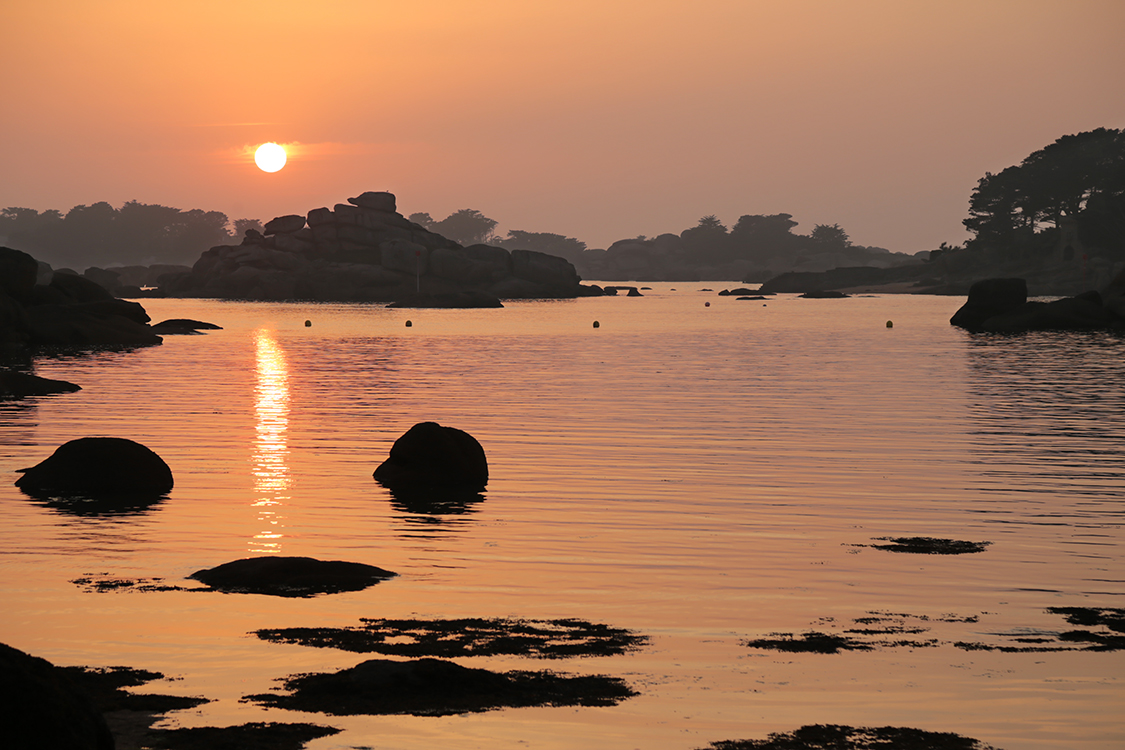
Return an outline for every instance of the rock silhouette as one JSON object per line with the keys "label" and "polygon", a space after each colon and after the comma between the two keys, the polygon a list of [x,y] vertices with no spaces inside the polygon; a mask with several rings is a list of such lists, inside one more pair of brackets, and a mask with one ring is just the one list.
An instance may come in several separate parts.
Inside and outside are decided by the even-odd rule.
{"label": "rock silhouette", "polygon": [[384,192],[365,192],[343,204],[313,209],[306,214],[277,217],[266,224],[264,233],[249,230],[240,246],[218,246],[205,251],[189,273],[162,277],[161,293],[174,297],[209,297],[231,299],[393,302],[407,299],[440,298],[440,307],[461,300],[475,307],[485,298],[571,298],[594,293],[582,285],[574,267],[565,259],[539,252],[478,245],[464,247],[405,218],[397,212],[395,195]]}
{"label": "rock silhouette", "polygon": [[115,743],[102,715],[94,706],[91,700],[64,672],[47,661],[0,643],[0,745],[27,750],[54,750],[61,748],[76,750],[113,750]]}
{"label": "rock silhouette", "polygon": [[373,473],[374,478],[391,489],[433,489],[480,491],[488,483],[488,469],[485,453],[479,442],[466,432],[455,428],[442,426],[434,422],[424,422],[415,425],[397,440],[391,448],[389,457]]}
{"label": "rock silhouette", "polygon": [[116,298],[94,281],[72,274],[56,272],[22,251],[0,246],[0,344],[14,344],[28,346],[147,346],[161,343],[162,339],[148,326],[149,318],[141,304]]}
{"label": "rock silhouette", "polygon": [[269,556],[242,559],[193,573],[189,578],[200,581],[215,589],[231,593],[254,593],[290,597],[306,597],[318,594],[361,590],[397,574],[374,566],[344,561],[323,561],[307,557],[275,557]]}
{"label": "rock silhouette", "polygon": [[127,495],[161,495],[173,489],[173,476],[169,467],[157,454],[141,444],[128,439],[111,437],[87,437],[68,442],[61,446],[49,457],[34,467],[18,470],[24,474],[14,484],[30,494],[50,493],[90,495],[94,497],[118,494]]}
{"label": "rock silhouette", "polygon": [[81,390],[81,386],[65,381],[49,379],[4,368],[0,368],[0,400],[37,395],[46,395],[73,392]]}
{"label": "rock silhouette", "polygon": [[1022,279],[986,279],[972,284],[967,302],[950,319],[951,324],[973,332],[1012,333],[1049,330],[1125,330],[1125,303],[1125,270],[1101,292],[1091,290],[1075,296],[1049,301],[1027,301],[1027,283]]}

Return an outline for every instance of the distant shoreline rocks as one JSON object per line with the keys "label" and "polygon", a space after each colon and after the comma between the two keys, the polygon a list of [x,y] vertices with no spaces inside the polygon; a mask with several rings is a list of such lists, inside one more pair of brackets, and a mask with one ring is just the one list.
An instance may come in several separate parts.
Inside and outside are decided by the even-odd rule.
{"label": "distant shoreline rocks", "polygon": [[1051,301],[1028,301],[1027,282],[1020,278],[998,278],[981,280],[972,285],[966,302],[950,319],[950,324],[974,333],[1015,333],[1031,331],[1058,330],[1080,331],[1107,330],[1125,331],[1125,271],[1123,271],[1100,292],[1092,290],[1074,296]]}
{"label": "distant shoreline rocks", "polygon": [[397,212],[395,195],[385,192],[367,192],[332,207],[315,208],[306,214],[276,217],[265,225],[264,232],[248,230],[240,246],[217,246],[203,253],[189,272],[162,276],[160,296],[282,301],[293,300],[352,302],[405,302],[409,300],[438,300],[438,306],[482,306],[481,299],[575,298],[595,293],[582,285],[573,265],[563,258],[529,250],[513,250],[485,245],[464,247],[405,218]]}

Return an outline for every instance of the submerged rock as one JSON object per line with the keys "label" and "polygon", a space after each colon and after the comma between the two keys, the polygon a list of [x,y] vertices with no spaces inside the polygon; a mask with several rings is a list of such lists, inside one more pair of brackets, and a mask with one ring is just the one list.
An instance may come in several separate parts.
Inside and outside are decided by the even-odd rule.
{"label": "submerged rock", "polygon": [[230,593],[252,593],[288,597],[307,597],[319,594],[362,590],[388,578],[395,577],[395,573],[373,566],[355,562],[337,561],[323,561],[307,557],[275,557],[269,556],[242,559],[193,573],[189,578],[198,580],[215,589]]}
{"label": "submerged rock", "polygon": [[61,446],[49,457],[35,466],[18,470],[24,475],[14,484],[29,493],[55,493],[103,496],[108,494],[145,495],[161,495],[173,489],[173,476],[169,467],[155,452],[135,441],[113,437],[87,437],[68,442]]}
{"label": "submerged rock", "polygon": [[286,679],[283,685],[292,692],[286,696],[273,693],[248,696],[244,699],[268,706],[301,711],[345,715],[403,714],[438,716],[484,711],[507,707],[552,706],[611,706],[636,694],[620,679],[600,675],[570,676],[547,672],[499,672],[461,666],[445,660],[425,658],[408,661],[373,659],[336,673],[296,675]]}
{"label": "submerged rock", "polygon": [[427,487],[472,490],[482,490],[488,483],[488,468],[485,453],[480,443],[467,432],[432,422],[423,422],[415,425],[394,442],[388,458],[373,473],[374,478],[385,486],[392,488],[423,488]]}

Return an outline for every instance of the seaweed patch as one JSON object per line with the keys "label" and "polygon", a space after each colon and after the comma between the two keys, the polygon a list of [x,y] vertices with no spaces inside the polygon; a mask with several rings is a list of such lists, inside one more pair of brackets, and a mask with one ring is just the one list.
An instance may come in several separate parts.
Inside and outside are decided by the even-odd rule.
{"label": "seaweed patch", "polygon": [[362,626],[337,628],[294,628],[257,630],[254,635],[270,642],[339,649],[353,652],[415,657],[448,657],[514,655],[553,659],[575,657],[617,655],[638,649],[648,642],[648,637],[625,629],[575,619],[533,620],[494,618],[435,619],[431,620],[361,618]]}
{"label": "seaweed patch", "polygon": [[807,725],[791,732],[769,734],[766,739],[729,740],[716,742],[701,750],[872,750],[888,748],[899,750],[997,750],[991,746],[974,739],[948,732],[934,732],[911,728],[897,727],[860,728],[838,725]]}
{"label": "seaweed patch", "polygon": [[886,542],[882,544],[857,544],[851,546],[862,547],[867,547],[894,552],[903,553],[941,555],[953,555],[983,552],[993,542],[987,541],[978,542],[928,537],[877,537],[872,540]]}

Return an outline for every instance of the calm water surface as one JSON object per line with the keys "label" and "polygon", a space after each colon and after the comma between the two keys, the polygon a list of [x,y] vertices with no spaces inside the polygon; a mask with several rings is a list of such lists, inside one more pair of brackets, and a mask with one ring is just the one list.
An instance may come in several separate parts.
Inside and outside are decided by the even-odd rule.
{"label": "calm water surface", "polygon": [[[947,324],[962,298],[881,296],[834,300],[739,301],[699,290],[704,284],[655,284],[645,297],[508,303],[502,310],[394,310],[368,306],[145,300],[153,320],[188,316],[224,326],[203,336],[167,337],[159,348],[40,359],[36,373],[82,384],[79,393],[0,404],[0,592],[0,641],[62,664],[121,665],[157,670],[173,678],[142,689],[214,698],[198,709],[170,714],[163,726],[222,726],[253,721],[314,721],[346,729],[309,748],[579,748],[689,750],[723,739],[759,737],[813,723],[908,726],[964,734],[1009,750],[1122,748],[1123,655],[1085,651],[1010,653],[956,648],[955,641],[1012,646],[1011,636],[1044,636],[1073,628],[1047,606],[1125,607],[1122,517],[1125,476],[1125,339],[1099,334],[971,336]],[[265,643],[247,634],[257,628],[354,625],[360,617],[578,617],[651,635],[649,647],[626,656],[545,662],[510,657],[461,659],[468,666],[613,674],[641,693],[615,707],[516,709],[453,717],[331,717],[257,708],[238,698],[271,689],[287,674],[352,667],[366,655]],[[164,502],[128,515],[84,515],[32,501],[13,487],[15,469],[35,464],[67,440],[89,435],[127,436],[156,450],[173,469],[177,486]],[[180,579],[201,568],[264,553],[373,563],[401,574],[364,592],[300,599],[179,592],[89,592],[71,582],[81,576]],[[399,434],[425,419],[461,428],[480,439],[493,477],[482,502],[440,511],[399,504],[370,477]],[[871,613],[892,613],[939,645],[821,655],[755,650],[742,641],[774,633],[843,632]],[[983,553],[953,556],[906,555],[860,546],[890,535],[993,542]]]}

